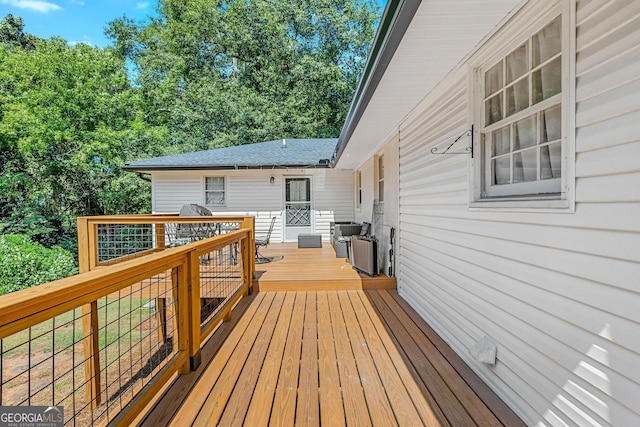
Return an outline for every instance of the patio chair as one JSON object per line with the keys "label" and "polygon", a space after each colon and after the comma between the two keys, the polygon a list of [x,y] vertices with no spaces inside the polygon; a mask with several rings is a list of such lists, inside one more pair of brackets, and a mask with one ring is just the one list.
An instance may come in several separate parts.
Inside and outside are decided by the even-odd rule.
{"label": "patio chair", "polygon": [[262,256],[259,252],[259,248],[262,246],[267,247],[270,241],[270,237],[272,233],[276,219],[275,215],[271,221],[269,229],[266,235],[260,236],[256,236],[255,241],[255,262],[258,264],[271,262],[272,258]]}

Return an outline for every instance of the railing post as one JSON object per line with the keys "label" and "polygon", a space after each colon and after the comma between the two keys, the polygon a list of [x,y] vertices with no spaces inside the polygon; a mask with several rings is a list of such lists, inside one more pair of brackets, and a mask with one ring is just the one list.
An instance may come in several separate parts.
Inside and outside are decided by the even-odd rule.
{"label": "railing post", "polygon": [[247,275],[248,287],[248,294],[250,295],[253,290],[253,283],[255,268],[255,260],[253,256],[253,251],[255,247],[255,217],[245,217],[241,225],[241,228],[247,228],[251,230],[249,234],[248,245],[249,243],[248,251],[250,255],[248,262],[245,258],[245,263],[249,266],[248,277]]}
{"label": "railing post", "polygon": [[[189,300],[189,263],[188,260],[184,264],[172,269],[172,284],[174,311],[175,309],[174,320],[174,330],[178,332],[177,348],[179,352],[190,351],[191,334]],[[179,367],[179,373],[184,374],[190,372],[190,360]]]}
{"label": "railing post", "polygon": [[[97,300],[82,306],[83,345],[85,358],[84,364],[85,370],[85,390],[87,397],[91,402],[92,409],[97,407],[101,402],[99,346]],[[97,226],[90,224],[88,218],[84,217],[77,217],[78,237],[78,252],[79,272],[84,273],[92,270],[92,259],[97,251],[96,245],[97,241],[95,236],[96,230],[91,230]]]}
{"label": "railing post", "polygon": [[247,284],[247,289],[245,292],[245,296],[252,293],[252,262],[254,262],[254,253],[253,246],[251,246],[251,241],[250,236],[246,236],[248,237],[242,239],[241,243],[244,274],[244,279]]}
{"label": "railing post", "polygon": [[162,297],[155,298],[156,302],[156,316],[158,324],[158,337],[159,341],[163,344],[167,344],[167,315],[166,298]]}
{"label": "railing post", "polygon": [[165,238],[166,238],[165,224],[163,223],[158,223],[156,224],[155,225],[155,230],[156,248],[162,250],[166,249],[166,242]]}
{"label": "railing post", "polygon": [[201,364],[201,357],[200,348],[201,342],[200,319],[201,315],[200,288],[200,259],[196,251],[190,251],[188,260],[189,294],[188,300],[189,304],[189,351],[190,369],[194,370]]}
{"label": "railing post", "polygon": [[94,301],[89,304],[82,305],[83,342],[85,361],[84,361],[86,385],[85,386],[87,397],[91,402],[91,407],[96,408],[101,402],[100,375],[99,345],[98,334],[98,320],[97,301]]}
{"label": "railing post", "polygon": [[89,252],[90,254],[89,237],[89,230],[88,219],[85,217],[77,217],[77,231],[78,253],[79,271],[81,274],[90,270]]}

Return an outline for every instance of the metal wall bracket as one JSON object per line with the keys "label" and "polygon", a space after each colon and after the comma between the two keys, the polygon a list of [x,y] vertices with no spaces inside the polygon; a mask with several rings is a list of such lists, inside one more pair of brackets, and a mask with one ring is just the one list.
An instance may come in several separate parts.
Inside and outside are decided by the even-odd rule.
{"label": "metal wall bracket", "polygon": [[[431,153],[440,155],[447,154],[471,154],[472,159],[474,154],[473,152],[474,146],[474,129],[473,124],[470,129],[466,130],[464,133],[459,136],[445,149],[441,151],[438,150],[438,147],[434,147],[431,149]],[[461,139],[466,136],[471,136],[471,142],[469,146],[465,147],[464,151],[456,151],[450,152],[449,150]]]}

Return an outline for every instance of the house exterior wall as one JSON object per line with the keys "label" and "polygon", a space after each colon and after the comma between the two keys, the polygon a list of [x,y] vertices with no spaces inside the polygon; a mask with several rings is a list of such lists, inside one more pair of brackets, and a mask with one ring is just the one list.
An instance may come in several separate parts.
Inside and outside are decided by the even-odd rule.
{"label": "house exterior wall", "polygon": [[[362,201],[360,206],[355,209],[355,221],[359,223],[372,221],[373,213],[373,208],[376,190],[375,183],[374,159],[370,158],[354,173],[361,172],[362,186]],[[353,192],[355,194],[357,190]]]}
{"label": "house exterior wall", "polygon": [[[224,176],[226,184],[226,206],[207,206],[214,214],[227,215],[244,215],[256,217],[256,229],[259,234],[267,231],[273,216],[277,217],[272,236],[272,241],[283,241],[284,181],[285,177],[312,177],[312,229],[314,233],[322,234],[323,240],[329,241],[330,221],[354,221],[353,180],[352,171],[336,169],[293,169],[289,170],[277,169],[264,170],[184,171],[156,171],[152,173],[153,213],[178,212],[184,204],[195,203],[206,206],[204,198],[204,178],[208,176]],[[273,175],[274,183],[269,182]]]}
{"label": "house exterior wall", "polygon": [[[356,222],[366,222],[373,223],[374,229],[372,233],[378,240],[379,269],[387,275],[389,271],[390,228],[398,229],[399,171],[399,143],[398,138],[394,136],[376,155],[383,156],[384,166],[384,202],[378,202],[378,162],[373,158],[369,159],[358,169],[353,173],[362,172],[362,202],[360,208],[356,208],[355,217]],[[354,197],[357,197],[357,188],[354,192]]]}
{"label": "house exterior wall", "polygon": [[[548,0],[528,3],[494,35],[501,37],[522,23],[531,22],[559,3],[564,13],[570,13],[575,40],[575,92],[572,96],[575,115],[570,121],[571,166],[576,176],[569,176],[575,204],[569,209],[470,209],[471,158],[466,155],[433,155],[430,149],[445,147],[474,123],[470,118],[472,61],[490,53],[481,48],[436,87],[399,126],[399,235],[398,280],[399,292],[528,425],[640,425],[640,377],[640,196],[640,1]],[[367,204],[373,202],[375,166],[373,158],[363,163],[363,208],[354,215],[358,221],[369,220],[371,213]],[[471,348],[485,337],[498,346],[495,366],[480,363],[469,354]]]}

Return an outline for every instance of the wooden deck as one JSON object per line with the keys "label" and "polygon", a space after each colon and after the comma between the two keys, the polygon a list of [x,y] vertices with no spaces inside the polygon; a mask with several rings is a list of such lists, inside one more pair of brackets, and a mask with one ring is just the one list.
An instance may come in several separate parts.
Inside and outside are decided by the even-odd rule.
{"label": "wooden deck", "polygon": [[336,258],[335,253],[331,244],[324,242],[322,248],[298,248],[296,243],[274,243],[259,252],[266,257],[274,258],[272,262],[256,265],[257,288],[261,291],[305,291],[338,290],[389,289],[396,289],[396,280],[382,275],[375,277],[370,277],[356,272],[345,258]]}
{"label": "wooden deck", "polygon": [[142,425],[155,426],[215,425],[278,426],[307,425],[313,426],[370,425],[393,426],[519,426],[524,425],[417,315],[394,290],[360,291],[262,292],[241,300],[231,321],[222,325],[203,349],[203,362],[196,371],[180,377],[144,419]]}

